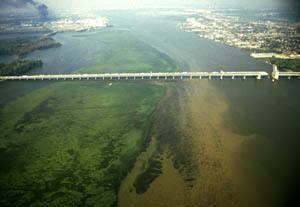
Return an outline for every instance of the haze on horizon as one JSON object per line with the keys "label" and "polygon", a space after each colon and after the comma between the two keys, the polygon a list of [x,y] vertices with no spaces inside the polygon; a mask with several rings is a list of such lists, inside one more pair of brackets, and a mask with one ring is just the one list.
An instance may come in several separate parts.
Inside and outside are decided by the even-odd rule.
{"label": "haze on horizon", "polygon": [[[211,7],[218,8],[247,8],[251,9],[256,8],[293,8],[299,11],[300,3],[296,0],[251,0],[253,1],[245,0],[161,0],[96,0],[91,0],[87,1],[83,0],[39,0],[35,1],[29,0],[0,0],[0,11],[4,12],[6,8],[3,6],[6,2],[10,2],[10,4],[23,5],[17,8],[17,10],[23,9],[29,7],[28,9],[32,9],[32,6],[30,2],[36,2],[41,5],[46,4],[50,10],[64,9],[75,8],[84,8],[107,9],[130,9],[141,8],[156,7],[171,8],[182,7],[205,8]],[[12,10],[16,8],[7,8]],[[25,1],[29,4],[24,4]]]}
{"label": "haze on horizon", "polygon": [[87,8],[132,8],[155,7],[207,7],[211,6],[220,7],[259,8],[272,7],[291,7],[300,6],[297,0],[243,0],[161,0],[100,0],[91,0],[87,1],[81,0],[40,0],[41,3],[44,3],[53,9],[58,8],[68,8],[72,7]]}

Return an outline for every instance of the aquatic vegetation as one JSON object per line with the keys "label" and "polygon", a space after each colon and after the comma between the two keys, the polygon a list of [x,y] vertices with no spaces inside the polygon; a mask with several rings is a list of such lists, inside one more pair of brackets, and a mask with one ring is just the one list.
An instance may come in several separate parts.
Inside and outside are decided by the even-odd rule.
{"label": "aquatic vegetation", "polygon": [[[114,81],[111,86],[105,81],[72,81],[68,82],[59,82],[34,91],[13,101],[0,110],[0,159],[1,163],[0,176],[0,206],[117,206],[117,193],[121,182],[134,165],[136,157],[147,146],[151,124],[149,118],[158,102],[164,94],[165,88],[147,81],[133,82]],[[82,36],[82,38],[91,38],[91,41],[104,41],[107,49],[104,53],[97,53],[89,59],[95,64],[78,70],[78,73],[164,71],[175,71],[179,69],[178,65],[167,56],[133,37],[129,32],[109,31],[90,35]]]}
{"label": "aquatic vegetation", "polygon": [[150,185],[162,172],[161,167],[162,169],[162,164],[160,156],[152,156],[148,161],[148,166],[145,171],[137,176],[134,183],[134,187],[136,188],[136,192],[139,194],[145,193],[150,186]]}
{"label": "aquatic vegetation", "polygon": [[108,87],[106,82],[90,82],[62,82],[33,92],[11,103],[1,111],[1,169],[0,174],[1,206],[81,206],[84,201],[86,206],[110,206],[115,204],[118,187],[120,183],[134,163],[136,157],[143,148],[146,141],[150,124],[147,118],[153,111],[157,102],[163,94],[163,88],[146,83],[114,83],[112,87]]}
{"label": "aquatic vegetation", "polygon": [[180,66],[173,60],[165,54],[161,53],[147,44],[141,41],[136,39],[132,34],[127,31],[106,31],[89,36],[85,37],[94,41],[98,41],[105,44],[105,49],[100,52],[89,58],[89,60],[93,61],[94,63],[78,71],[78,73],[107,73],[130,72],[171,72],[180,70]]}

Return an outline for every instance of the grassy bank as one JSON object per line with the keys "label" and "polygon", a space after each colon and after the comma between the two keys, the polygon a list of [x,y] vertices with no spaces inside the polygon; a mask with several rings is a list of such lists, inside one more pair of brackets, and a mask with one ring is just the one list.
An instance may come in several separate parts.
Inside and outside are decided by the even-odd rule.
{"label": "grassy bank", "polygon": [[[72,82],[59,82],[32,92],[6,105],[0,112],[0,157],[1,161],[0,178],[0,206],[9,206],[117,206],[117,192],[121,182],[133,165],[137,156],[145,147],[150,126],[149,115],[154,111],[155,106],[163,95],[164,87],[154,85],[149,82],[114,82],[110,88],[108,82],[94,81],[76,81]],[[133,68],[137,73],[143,64],[145,70],[156,71],[178,70],[179,66],[168,57],[139,41],[127,32],[112,31],[112,32],[83,36],[96,42],[100,39],[105,42],[107,49],[104,53],[100,52],[90,57],[94,64],[78,71],[83,73],[96,72],[105,72],[109,69],[115,72],[128,72]],[[117,50],[119,44],[120,52],[116,52],[112,49]],[[131,59],[126,65],[123,61]],[[24,84],[33,84],[34,82],[24,82]],[[153,63],[153,57],[157,62]],[[124,39],[130,41],[125,43]]]}

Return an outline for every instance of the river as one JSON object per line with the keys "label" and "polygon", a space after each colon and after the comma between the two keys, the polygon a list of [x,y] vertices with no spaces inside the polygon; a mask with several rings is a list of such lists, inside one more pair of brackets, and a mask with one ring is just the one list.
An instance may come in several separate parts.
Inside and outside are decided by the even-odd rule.
{"label": "river", "polygon": [[[270,80],[259,80],[215,80],[189,81],[175,83],[166,83],[167,93],[156,109],[153,119],[154,126],[152,140],[147,150],[138,157],[134,168],[124,180],[119,191],[119,206],[294,206],[298,200],[296,192],[299,184],[300,130],[300,82],[296,80],[282,80],[273,84]],[[249,57],[249,53],[234,47],[229,47],[209,40],[203,39],[192,33],[185,32],[177,27],[178,22],[164,17],[158,17],[127,12],[110,12],[104,13],[117,29],[128,29],[137,37],[162,52],[167,54],[182,65],[182,71],[261,71],[271,72],[271,66],[260,60],[256,60]],[[87,56],[101,50],[101,42],[90,42],[80,38],[81,33],[60,33],[53,38],[62,43],[64,47],[45,50],[27,57],[43,59],[44,67],[31,72],[31,74],[52,74],[69,73],[88,64]],[[154,180],[147,192],[139,194],[132,190],[135,178],[142,172],[140,168],[156,150],[162,160],[162,174]],[[21,82],[7,82],[1,83],[0,92],[1,96],[0,107],[16,98],[51,83],[47,82],[32,82],[25,85]],[[181,167],[176,169],[175,162],[179,162]],[[98,43],[98,47],[92,46]]]}
{"label": "river", "polygon": [[[155,180],[150,188],[145,194],[130,193],[125,189],[131,186],[138,169],[129,175],[120,190],[120,206],[268,206],[288,206],[297,201],[295,190],[299,182],[297,175],[299,171],[299,155],[300,143],[299,139],[300,125],[299,116],[300,112],[299,81],[288,81],[284,80],[274,83],[268,80],[259,81],[253,80],[241,81],[225,81],[195,82],[180,84],[170,89],[170,97],[164,100],[166,104],[159,105],[170,110],[158,109],[159,115],[169,117],[160,124],[165,125],[162,130],[169,131],[168,137],[174,135],[167,128],[176,129],[176,134],[181,134],[180,145],[187,149],[176,149],[188,154],[197,167],[192,173],[192,182],[186,182],[187,173],[178,174],[172,165],[176,152],[171,152],[172,139],[164,151],[163,174]],[[184,71],[264,71],[271,72],[271,67],[262,60],[256,60],[250,57],[248,52],[201,38],[194,34],[185,32],[177,27],[178,22],[167,18],[143,15],[137,16],[125,12],[118,15],[111,16],[112,23],[129,29],[139,38],[161,51],[167,54],[181,64]],[[136,164],[143,163],[143,158],[139,158]],[[170,102],[180,106],[170,106]],[[193,186],[190,190],[188,186]]]}

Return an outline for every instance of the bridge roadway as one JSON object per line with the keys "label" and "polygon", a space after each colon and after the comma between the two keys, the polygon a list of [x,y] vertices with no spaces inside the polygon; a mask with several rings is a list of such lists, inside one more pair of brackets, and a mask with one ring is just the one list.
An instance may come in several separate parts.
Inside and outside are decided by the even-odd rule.
{"label": "bridge roadway", "polygon": [[0,76],[0,80],[141,80],[162,79],[168,79],[172,80],[179,79],[226,79],[224,78],[231,79],[238,79],[257,78],[255,79],[269,78],[269,74],[266,72],[224,72],[177,72],[155,73],[116,73],[94,74],[77,74],[55,75],[33,75],[11,76]]}
{"label": "bridge roadway", "polygon": [[276,65],[273,65],[272,79],[273,83],[275,80],[279,80],[280,78],[284,78],[282,79],[286,78],[289,79],[289,80],[293,78],[297,78],[300,79],[300,72],[282,72],[278,70]]}

